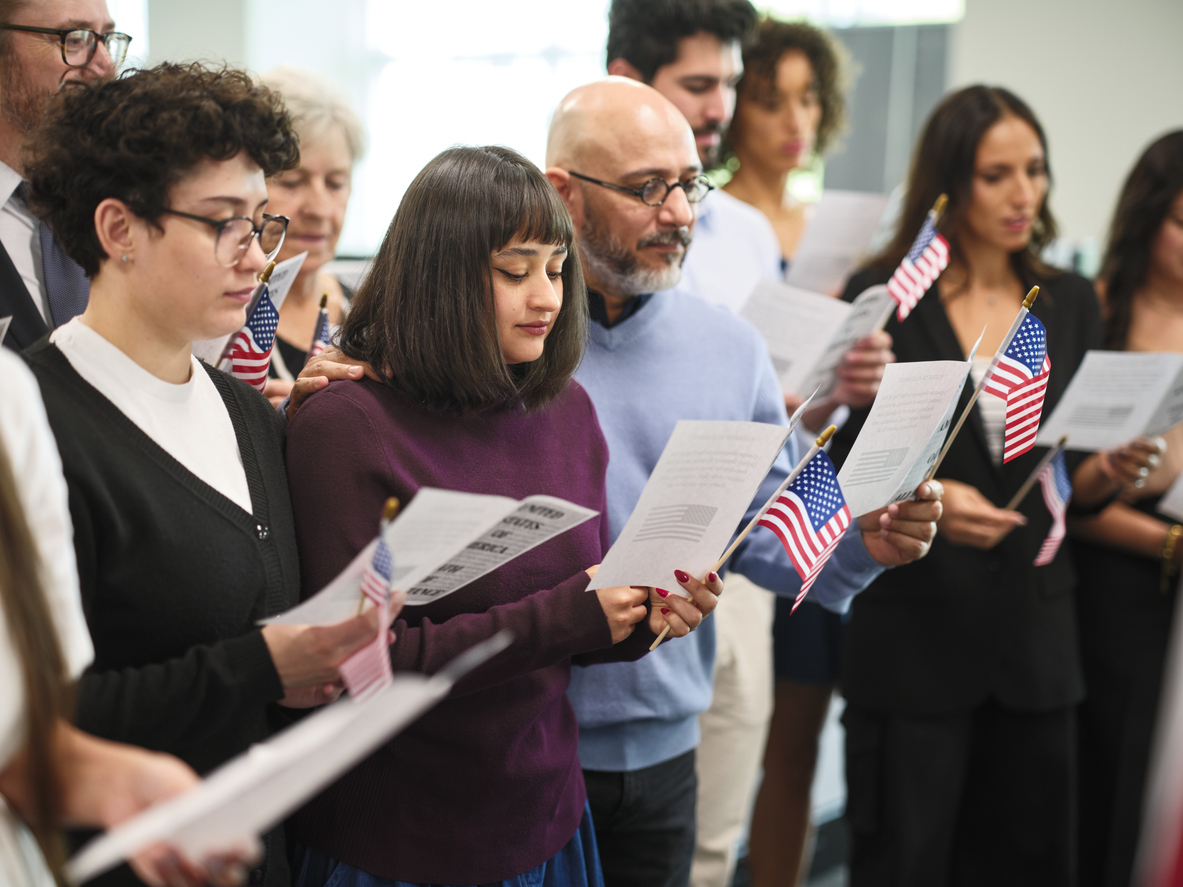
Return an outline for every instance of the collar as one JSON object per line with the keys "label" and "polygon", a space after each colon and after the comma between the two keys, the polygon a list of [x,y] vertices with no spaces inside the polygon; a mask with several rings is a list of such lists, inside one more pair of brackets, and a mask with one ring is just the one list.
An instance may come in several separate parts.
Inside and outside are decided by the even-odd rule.
{"label": "collar", "polygon": [[21,176],[14,170],[6,164],[0,161],[0,205],[6,203],[13,195],[17,188],[22,182]]}
{"label": "collar", "polygon": [[588,307],[590,319],[606,329],[612,328],[621,324],[636,314],[652,297],[652,293],[634,296],[626,303],[621,313],[614,322],[609,321],[605,300],[601,294],[592,290],[588,290]]}

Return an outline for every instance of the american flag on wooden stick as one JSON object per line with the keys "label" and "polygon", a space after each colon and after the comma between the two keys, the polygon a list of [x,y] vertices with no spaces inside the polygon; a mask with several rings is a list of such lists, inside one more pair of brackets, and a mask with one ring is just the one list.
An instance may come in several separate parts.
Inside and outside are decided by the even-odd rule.
{"label": "american flag on wooden stick", "polygon": [[233,375],[262,392],[267,380],[279,315],[269,295],[269,288],[265,284],[256,306],[245,326],[234,335],[227,355]]}
{"label": "american flag on wooden stick", "polygon": [[383,538],[379,537],[378,546],[370,563],[364,571],[361,582],[361,589],[366,598],[375,602],[379,610],[379,627],[377,637],[371,642],[354,653],[340,665],[339,671],[343,681],[351,696],[359,700],[364,699],[393,682],[387,634],[390,617],[391,601],[390,580],[393,570],[393,558]]}
{"label": "american flag on wooden stick", "polygon": [[1050,359],[1047,353],[1046,330],[1038,319],[1027,311],[1010,342],[996,359],[996,365],[982,383],[982,390],[1006,400],[1005,435],[1003,461],[1007,462],[1031,449],[1037,434],[1050,371]]}
{"label": "american flag on wooden stick", "polygon": [[1065,519],[1066,509],[1072,494],[1072,489],[1064,453],[1062,449],[1042,471],[1039,478],[1045,504],[1053,519],[1052,526],[1034,561],[1034,566],[1042,566],[1052,562],[1066,533]]}
{"label": "american flag on wooden stick", "polygon": [[307,353],[306,364],[325,350],[329,344],[330,334],[330,328],[327,307],[327,297],[322,297],[321,304],[318,315],[316,330],[312,344]]}
{"label": "american flag on wooden stick", "polygon": [[887,284],[888,291],[897,304],[897,319],[902,322],[915,307],[919,301],[940,275],[949,262],[949,247],[946,239],[935,231],[937,213],[930,211],[910,251],[901,262]]}
{"label": "american flag on wooden stick", "polygon": [[780,540],[802,580],[802,585],[793,606],[793,611],[800,604],[850,524],[851,516],[838,483],[834,467],[825,452],[819,451],[809,462],[760,520],[758,524],[773,531]]}

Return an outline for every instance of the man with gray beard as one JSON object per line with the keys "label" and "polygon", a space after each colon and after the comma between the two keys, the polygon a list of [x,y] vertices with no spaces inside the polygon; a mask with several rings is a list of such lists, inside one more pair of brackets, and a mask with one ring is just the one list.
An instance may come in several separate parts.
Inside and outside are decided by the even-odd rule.
{"label": "man with gray beard", "polygon": [[[634,80],[613,77],[572,91],[556,109],[548,140],[546,173],[570,210],[588,288],[591,319],[587,352],[575,377],[592,398],[610,453],[606,482],[610,538],[619,535],[679,419],[787,423],[784,399],[764,343],[755,329],[728,309],[675,289],[695,225],[695,207],[708,192],[692,130],[676,107],[655,90]],[[707,619],[694,634],[663,646],[635,663],[573,668],[569,695],[579,721],[579,748],[606,886],[685,887],[695,844],[695,750],[699,741],[698,716],[710,703],[716,620]],[[885,568],[924,557],[934,536],[941,491],[936,483],[920,485],[919,500],[864,517],[845,535],[810,591],[810,597],[839,610]],[[758,529],[745,539],[725,567],[781,595],[795,597],[802,583],[775,535]],[[797,440],[791,439],[771,470],[747,515],[749,519],[785,478],[801,454]],[[667,620],[678,627],[678,614],[662,609]]]}
{"label": "man with gray beard", "polygon": [[86,309],[90,286],[81,268],[61,251],[52,232],[30,212],[24,197],[22,149],[39,124],[53,95],[73,83],[114,76],[132,38],[116,32],[104,0],[0,0],[0,319],[12,318],[2,344],[18,352]]}

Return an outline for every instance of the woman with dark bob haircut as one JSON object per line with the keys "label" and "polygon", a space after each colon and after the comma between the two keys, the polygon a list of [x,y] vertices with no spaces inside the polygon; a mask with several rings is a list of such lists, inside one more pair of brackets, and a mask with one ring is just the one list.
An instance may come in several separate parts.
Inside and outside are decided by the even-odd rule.
{"label": "woman with dark bob haircut", "polygon": [[[847,817],[852,829],[851,885],[944,884],[1071,885],[1074,881],[1074,709],[1084,695],[1073,600],[1078,577],[1066,545],[1046,565],[1033,565],[1053,523],[1042,496],[1033,492],[1013,510],[1004,508],[1046,452],[1039,448],[1002,464],[1004,401],[984,392],[941,466],[944,511],[928,558],[882,575],[854,601],[844,637],[841,683],[846,700]],[[1043,266],[1038,253],[1056,229],[1046,198],[1050,179],[1045,133],[1023,100],[1001,88],[973,86],[948,94],[930,114],[913,156],[902,216],[892,244],[846,287],[847,300],[890,277],[939,193],[949,197],[939,228],[951,245],[950,265],[905,322],[887,325],[900,361],[963,360],[986,327],[971,374],[979,380],[1033,284],[1042,288],[1031,312],[1045,325],[1051,368],[1043,415],[1051,414],[1086,351],[1101,344],[1101,322],[1095,294],[1088,280]],[[1075,508],[1097,507],[1151,461],[1152,448],[1141,445],[1106,454],[1068,456]],[[839,462],[850,450],[869,411],[857,409],[835,437],[834,453]]]}
{"label": "woman with dark bob haircut", "polygon": [[[1177,577],[1183,557],[1179,526],[1156,511],[1161,498],[1183,470],[1183,425],[1165,432],[1166,451],[1159,465],[1140,483],[1124,488],[1118,499],[1097,515],[1070,523],[1080,580],[1077,596],[1081,651],[1087,695],[1079,710],[1081,832],[1080,881],[1085,885],[1130,885],[1141,826],[1146,777],[1178,587]],[[1183,129],[1162,136],[1147,147],[1129,174],[1117,202],[1100,279],[1106,349],[1143,352],[1183,352]]]}
{"label": "woman with dark bob haircut", "polygon": [[[506,147],[457,147],[436,156],[411,183],[340,332],[344,354],[388,371],[387,381],[336,382],[309,398],[291,424],[287,452],[305,590],[315,590],[344,567],[373,536],[375,517],[389,495],[408,503],[422,486],[515,497],[550,493],[601,513],[445,598],[403,612],[390,653],[395,667],[433,672],[463,649],[508,627],[515,643],[454,694],[294,816],[296,883],[302,887],[424,884],[599,885],[602,879],[577,751],[578,729],[566,692],[572,663],[632,660],[644,654],[665,621],[655,607],[646,621],[646,591],[621,587],[584,592],[608,544],[605,474],[609,454],[589,396],[571,377],[581,358],[587,320],[586,292],[575,251],[572,222],[557,192],[533,164]],[[334,516],[331,530],[322,519],[328,505]]]}
{"label": "woman with dark bob haircut", "polygon": [[[87,310],[24,353],[38,381],[66,476],[83,606],[94,647],[94,660],[77,685],[77,726],[98,736],[175,754],[202,774],[263,739],[285,720],[277,704],[305,708],[336,696],[339,663],[378,632],[372,615],[325,628],[256,625],[257,619],[289,608],[299,600],[299,572],[278,415],[255,389],[192,358],[192,341],[229,334],[241,326],[256,278],[281,243],[286,219],[266,215],[265,178],[297,164],[298,144],[279,98],[240,71],[207,69],[199,65],[163,65],[115,80],[75,86],[55,97],[44,126],[31,143],[26,169],[35,210],[53,227],[63,248],[92,278]],[[281,829],[264,836],[266,854],[250,881],[282,887],[290,882]],[[141,883],[125,866],[96,881],[104,885]]]}

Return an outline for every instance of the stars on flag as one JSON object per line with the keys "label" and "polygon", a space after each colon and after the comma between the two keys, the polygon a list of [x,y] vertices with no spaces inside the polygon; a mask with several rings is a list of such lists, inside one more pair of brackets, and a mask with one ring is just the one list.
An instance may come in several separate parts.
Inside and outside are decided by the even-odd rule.
{"label": "stars on flag", "polygon": [[234,335],[228,355],[233,375],[262,392],[266,383],[279,317],[278,312],[270,298],[268,289],[265,285],[263,292],[245,326]]}

